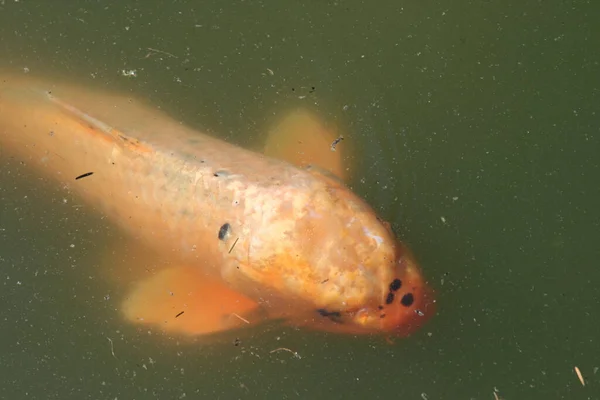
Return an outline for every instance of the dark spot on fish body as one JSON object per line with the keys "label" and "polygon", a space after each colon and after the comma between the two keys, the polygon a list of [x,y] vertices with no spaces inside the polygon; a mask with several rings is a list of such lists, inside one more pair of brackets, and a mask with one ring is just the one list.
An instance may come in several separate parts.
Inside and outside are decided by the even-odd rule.
{"label": "dark spot on fish body", "polygon": [[220,228],[218,232],[218,239],[222,241],[224,241],[227,237],[229,234],[231,230],[231,225],[228,223],[224,223]]}
{"label": "dark spot on fish body", "polygon": [[[188,217],[193,215],[193,212],[188,209],[184,208],[183,208],[179,210],[179,215],[183,217]],[[136,197],[137,199],[137,196]]]}
{"label": "dark spot on fish body", "polygon": [[183,312],[185,311],[182,311],[176,315],[175,318],[177,318],[185,313]]}
{"label": "dark spot on fish body", "polygon": [[414,302],[414,297],[412,293],[408,293],[404,295],[401,300],[401,304],[406,307],[410,307]]}
{"label": "dark spot on fish body", "polygon": [[401,288],[402,284],[401,280],[399,279],[395,279],[390,283],[389,288],[390,292],[395,292]]}
{"label": "dark spot on fish body", "polygon": [[394,293],[390,292],[389,292],[386,298],[385,304],[386,303],[388,305],[392,303],[393,302],[395,297]]}

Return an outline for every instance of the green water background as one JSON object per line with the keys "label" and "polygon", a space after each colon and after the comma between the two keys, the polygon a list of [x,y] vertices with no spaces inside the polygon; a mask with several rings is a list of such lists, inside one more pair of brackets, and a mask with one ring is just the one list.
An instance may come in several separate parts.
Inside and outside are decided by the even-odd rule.
{"label": "green water background", "polygon": [[[414,336],[390,345],[379,339],[322,334],[272,326],[241,337],[241,344],[190,344],[122,324],[117,312],[119,300],[94,270],[102,251],[122,235],[105,220],[73,207],[78,201],[0,153],[0,398],[7,399],[494,399],[493,390],[503,399],[600,399],[599,291],[600,161],[600,4],[596,1],[273,1],[84,1],[0,0],[0,67],[41,75],[57,74],[83,85],[102,86],[144,96],[193,126],[245,146],[258,142],[273,111],[291,105],[308,105],[341,124],[359,145],[353,189],[366,198],[412,247],[437,293],[438,315]],[[301,357],[269,351],[281,346],[296,350]],[[578,365],[588,384],[581,386],[573,370]],[[136,70],[136,78],[123,77],[122,71]]]}

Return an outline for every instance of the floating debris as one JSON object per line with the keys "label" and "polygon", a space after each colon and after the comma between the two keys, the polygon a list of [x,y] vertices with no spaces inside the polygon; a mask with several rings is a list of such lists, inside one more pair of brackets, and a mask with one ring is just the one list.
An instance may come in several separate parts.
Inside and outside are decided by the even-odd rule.
{"label": "floating debris", "polygon": [[76,177],[75,180],[77,180],[93,175],[93,172],[88,172],[86,173],[85,173]]}
{"label": "floating debris", "polygon": [[114,358],[117,359],[115,354],[114,351],[114,347],[112,339],[108,337],[106,337],[110,344],[111,353]]}
{"label": "floating debris", "polygon": [[250,322],[246,319],[242,317],[236,313],[232,313],[232,315],[236,317],[242,321],[247,324],[250,324]]}
{"label": "floating debris", "polygon": [[137,71],[135,70],[122,70],[121,73],[122,76],[130,78],[134,78],[137,77]]}
{"label": "floating debris", "polygon": [[331,151],[336,151],[336,146],[345,138],[342,136],[340,136],[332,142],[331,147]]}
{"label": "floating debris", "polygon": [[175,318],[177,318],[183,314],[184,314],[184,311],[182,311],[176,315]]}
{"label": "floating debris", "polygon": [[152,56],[157,53],[166,55],[173,58],[178,58],[178,57],[172,54],[165,51],[160,50],[148,47],[147,50],[149,51],[144,58],[148,58]]}
{"label": "floating debris", "polygon": [[230,254],[237,243],[239,239],[239,236],[234,242],[229,251],[228,254]]}
{"label": "floating debris", "polygon": [[281,351],[285,351],[291,353],[296,358],[301,359],[301,356],[296,352],[288,348],[281,347],[270,351],[270,353],[273,353]]}
{"label": "floating debris", "polygon": [[585,386],[585,382],[583,377],[578,367],[576,366],[575,365],[574,370],[578,378],[582,385],[583,386]]}

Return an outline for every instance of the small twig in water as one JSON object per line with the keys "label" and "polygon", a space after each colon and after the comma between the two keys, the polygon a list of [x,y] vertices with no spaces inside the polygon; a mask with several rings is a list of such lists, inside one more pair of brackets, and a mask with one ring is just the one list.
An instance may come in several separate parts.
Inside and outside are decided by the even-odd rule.
{"label": "small twig in water", "polygon": [[342,136],[340,136],[332,142],[331,147],[331,151],[336,151],[336,146],[345,138]]}
{"label": "small twig in water", "polygon": [[116,360],[117,358],[114,352],[114,347],[112,339],[108,337],[106,337],[110,344],[111,352],[112,355]]}
{"label": "small twig in water", "polygon": [[75,180],[77,180],[93,175],[93,172],[88,172],[83,174],[82,174],[76,177]]}
{"label": "small twig in water", "polygon": [[228,253],[231,253],[233,249],[237,243],[239,239],[239,237],[238,237],[233,244],[230,249]]}
{"label": "small twig in water", "polygon": [[290,350],[292,349],[280,347],[270,351],[270,353],[272,353],[282,351],[286,351],[290,353],[296,358],[300,359],[301,358],[299,354],[297,352]]}
{"label": "small twig in water", "polygon": [[178,57],[170,53],[160,50],[148,47],[147,49],[150,51],[145,57],[145,58],[149,58],[152,55],[156,53],[160,53],[174,58],[178,58]]}
{"label": "small twig in water", "polygon": [[247,324],[250,324],[250,322],[246,319],[235,313],[233,313],[231,314]]}
{"label": "small twig in water", "polygon": [[583,387],[584,385],[585,387],[585,381],[578,367],[576,366],[575,365],[574,369],[577,376]]}

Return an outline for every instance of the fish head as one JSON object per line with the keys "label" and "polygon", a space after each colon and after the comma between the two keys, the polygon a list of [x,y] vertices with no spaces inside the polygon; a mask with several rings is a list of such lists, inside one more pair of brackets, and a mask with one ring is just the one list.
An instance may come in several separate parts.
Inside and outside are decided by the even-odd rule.
{"label": "fish head", "polygon": [[[286,318],[294,324],[306,326],[321,330],[355,334],[366,333],[384,333],[403,336],[411,333],[433,315],[435,302],[414,258],[406,246],[396,238],[389,225],[381,220],[370,206],[339,181],[323,176],[318,190],[313,190],[308,197],[294,196],[297,207],[287,206],[276,213],[280,218],[288,213],[289,218],[282,217],[287,222],[277,235],[279,241],[267,240],[266,233],[260,242],[264,244],[273,243],[261,250],[253,248],[253,267],[254,279],[276,290],[292,304],[301,305],[308,313],[294,314],[293,305]],[[276,226],[276,221],[272,221],[271,227]],[[261,251],[266,257],[260,258]]]}
{"label": "fish head", "polygon": [[436,303],[432,289],[428,286],[412,253],[405,244],[395,239],[394,250],[395,254],[390,263],[387,258],[383,259],[376,257],[371,260],[374,269],[377,262],[385,266],[380,273],[380,280],[372,289],[371,295],[363,300],[362,308],[350,310],[349,318],[356,331],[388,333],[392,335],[403,336],[408,336],[422,326],[436,313]]}
{"label": "fish head", "polygon": [[[323,271],[327,271],[329,280],[323,284],[323,293],[312,295],[314,299],[324,300],[318,311],[324,321],[320,324],[324,329],[352,333],[387,333],[395,335],[406,336],[424,324],[434,313],[435,302],[432,291],[427,285],[413,254],[406,245],[396,238],[389,223],[382,221],[368,204],[343,185],[329,181],[327,189],[333,202],[325,226],[337,227],[326,238],[320,238],[322,257],[314,262]],[[329,283],[335,288],[332,292],[326,287]]]}

